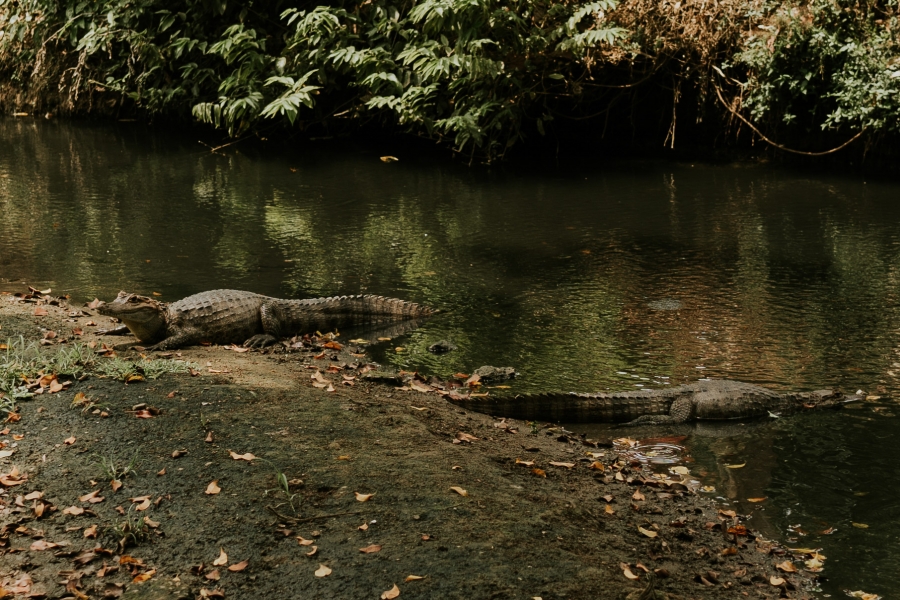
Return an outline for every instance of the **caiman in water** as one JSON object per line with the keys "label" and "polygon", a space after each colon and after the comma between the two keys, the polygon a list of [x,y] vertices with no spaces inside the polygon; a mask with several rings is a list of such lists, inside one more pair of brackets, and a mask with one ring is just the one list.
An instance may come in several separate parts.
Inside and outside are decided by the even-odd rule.
{"label": "caiman in water", "polygon": [[683,423],[693,421],[746,419],[766,416],[770,414],[785,414],[809,409],[836,408],[847,402],[860,399],[857,395],[846,396],[837,391],[828,389],[806,392],[779,393],[759,385],[727,380],[705,380],[694,383],[656,390],[644,390],[613,393],[553,393],[504,397],[481,396],[477,397],[447,396],[450,401],[469,410],[509,418],[567,423],[626,423],[630,425]]}
{"label": "caiman in water", "polygon": [[98,304],[97,309],[101,314],[119,319],[142,343],[151,344],[150,350],[166,350],[204,343],[242,343],[248,347],[263,347],[283,338],[298,334],[332,330],[337,327],[346,327],[381,324],[425,318],[436,312],[430,308],[402,300],[372,295],[359,295],[295,300],[273,298],[245,291],[231,290],[213,290],[196,294],[169,304],[147,297],[121,291],[113,302]]}

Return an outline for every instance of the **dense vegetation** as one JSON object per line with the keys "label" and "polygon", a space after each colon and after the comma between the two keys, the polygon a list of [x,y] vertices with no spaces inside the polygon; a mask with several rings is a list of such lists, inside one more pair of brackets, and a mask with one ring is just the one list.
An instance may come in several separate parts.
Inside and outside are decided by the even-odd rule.
{"label": "dense vegetation", "polygon": [[[900,128],[900,65],[898,0],[559,0],[337,0],[322,6],[287,0],[258,3],[217,0],[0,0],[0,99],[9,110],[158,115],[195,118],[240,137],[284,125],[308,131],[343,131],[373,122],[403,127],[413,133],[449,143],[456,151],[493,160],[526,136],[543,136],[566,120],[587,126],[624,116],[661,122],[659,140],[673,147],[680,114],[695,124],[704,120],[737,135],[751,128],[768,138],[825,148],[863,133],[869,142]],[[640,93],[658,98],[643,115],[633,104]]]}

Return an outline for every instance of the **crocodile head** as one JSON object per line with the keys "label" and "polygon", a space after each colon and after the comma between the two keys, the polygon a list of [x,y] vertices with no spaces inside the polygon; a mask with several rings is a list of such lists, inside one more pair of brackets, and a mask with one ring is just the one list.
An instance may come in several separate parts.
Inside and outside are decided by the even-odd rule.
{"label": "crocodile head", "polygon": [[855,401],[859,399],[856,395],[846,395],[836,390],[828,389],[824,389],[802,394],[802,398],[804,402],[804,406],[808,408],[839,408],[846,403]]}
{"label": "crocodile head", "polygon": [[166,331],[166,305],[154,299],[121,291],[115,300],[108,303],[104,302],[97,306],[97,310],[100,314],[118,319],[141,341],[147,343],[154,343],[163,339]]}

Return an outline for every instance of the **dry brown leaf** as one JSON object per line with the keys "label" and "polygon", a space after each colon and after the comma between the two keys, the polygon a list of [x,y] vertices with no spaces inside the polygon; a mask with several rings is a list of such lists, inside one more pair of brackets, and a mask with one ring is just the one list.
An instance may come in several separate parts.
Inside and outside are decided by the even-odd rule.
{"label": "dry brown leaf", "polygon": [[549,464],[553,466],[561,467],[569,469],[575,467],[575,463],[561,462],[550,461]]}
{"label": "dry brown leaf", "polygon": [[150,507],[151,503],[150,499],[148,498],[147,498],[134,507],[136,511],[142,511],[146,510]]}
{"label": "dry brown leaf", "polygon": [[470,443],[478,440],[478,438],[470,434],[462,432],[458,432],[455,437],[459,442]]}
{"label": "dry brown leaf", "polygon": [[785,581],[783,578],[776,576],[771,576],[769,581],[772,586],[779,586],[783,585]]}
{"label": "dry brown leaf", "polygon": [[114,479],[110,481],[111,489],[115,492],[123,486],[122,482],[118,480]]}
{"label": "dry brown leaf", "polygon": [[207,580],[216,581],[220,580],[221,576],[220,571],[216,569],[212,571],[204,575],[204,576]]}
{"label": "dry brown leaf", "polygon": [[382,549],[382,545],[372,544],[368,546],[359,549],[360,552],[368,554],[371,553],[377,553]]}
{"label": "dry brown leaf", "polygon": [[634,574],[628,565],[623,564],[619,566],[623,569],[624,576],[630,580],[635,580],[639,579],[639,576]]}
{"label": "dry brown leaf", "polygon": [[639,526],[638,528],[639,532],[647,537],[652,538],[656,538],[659,534],[656,532]]}
{"label": "dry brown leaf", "polygon": [[67,445],[73,445],[76,441],[76,436],[72,436],[64,440],[64,444]]}
{"label": "dry brown leaf", "polygon": [[314,556],[317,552],[318,547],[316,546],[311,546],[311,548],[309,552],[305,553],[306,557],[310,557]]}
{"label": "dry brown leaf", "polygon": [[28,493],[30,494],[24,496],[24,500],[34,500],[42,498],[43,494],[43,492],[39,491],[35,491],[31,493]]}
{"label": "dry brown leaf", "polygon": [[35,551],[41,551],[54,548],[58,546],[58,544],[50,542],[43,540],[38,540],[33,542],[30,546],[30,550]]}
{"label": "dry brown leaf", "polygon": [[638,490],[636,490],[632,496],[632,499],[636,501],[643,501],[645,500],[645,496]]}
{"label": "dry brown leaf", "polygon": [[737,464],[725,465],[727,468],[732,469],[738,469],[742,468],[746,466],[746,463],[740,463],[742,464]]}
{"label": "dry brown leaf", "polygon": [[368,494],[364,494],[357,492],[355,492],[355,496],[357,501],[362,502],[366,502],[370,500],[375,494],[375,493]]}
{"label": "dry brown leaf", "polygon": [[156,569],[152,569],[140,574],[133,578],[132,583],[141,583],[147,581],[152,578],[155,573],[156,573]]}
{"label": "dry brown leaf", "polygon": [[748,502],[755,503],[760,503],[766,500],[768,498],[766,497],[760,497],[756,498],[747,498]]}
{"label": "dry brown leaf", "polygon": [[309,540],[305,539],[301,536],[296,538],[298,541],[299,545],[304,546],[310,546],[314,544],[314,540]]}
{"label": "dry brown leaf", "polygon": [[212,564],[215,566],[222,566],[228,563],[228,557],[223,548],[220,548],[220,553],[219,557],[214,560]]}
{"label": "dry brown leaf", "polygon": [[384,592],[380,596],[381,600],[392,600],[400,596],[400,591],[396,584],[390,589]]}
{"label": "dry brown leaf", "polygon": [[600,471],[604,471],[605,467],[602,462],[597,461],[593,461],[589,467],[590,469]]}
{"label": "dry brown leaf", "polygon": [[410,575],[406,577],[404,581],[408,582],[425,579],[424,578],[423,576],[411,575]]}
{"label": "dry brown leaf", "polygon": [[793,573],[798,572],[796,567],[790,560],[786,560],[776,565],[776,569],[780,570],[784,572]]}
{"label": "dry brown leaf", "polygon": [[104,498],[99,496],[100,490],[96,490],[78,498],[81,502],[98,503],[104,501]]}
{"label": "dry brown leaf", "polygon": [[86,509],[76,506],[71,506],[64,509],[62,514],[68,514],[76,516],[84,513]]}
{"label": "dry brown leaf", "polygon": [[84,530],[83,535],[84,538],[96,538],[97,534],[97,529],[98,525],[94,524]]}
{"label": "dry brown leaf", "polygon": [[233,564],[228,567],[228,570],[232,572],[238,572],[242,571],[247,568],[248,564],[249,564],[249,560],[244,560],[240,562]]}
{"label": "dry brown leaf", "polygon": [[533,474],[540,477],[546,478],[546,473],[543,469],[537,468],[533,468],[532,471]]}
{"label": "dry brown leaf", "polygon": [[204,494],[213,495],[220,493],[221,489],[217,484],[217,480],[213,480],[207,487]]}
{"label": "dry brown leaf", "polygon": [[523,465],[527,467],[533,467],[535,463],[534,461],[520,460],[522,459],[516,458],[515,463],[515,464],[519,464]]}
{"label": "dry brown leaf", "polygon": [[143,520],[144,524],[153,529],[155,529],[159,527],[160,523],[152,520],[149,516],[144,516],[142,520]]}
{"label": "dry brown leaf", "polygon": [[207,434],[207,435],[204,440],[207,443],[211,443],[214,441],[213,438],[213,432],[211,431],[210,430]]}
{"label": "dry brown leaf", "polygon": [[614,514],[616,512],[615,511],[610,504],[606,504],[605,507],[605,512],[610,515]]}
{"label": "dry brown leaf", "polygon": [[251,461],[257,458],[252,453],[238,454],[234,452],[229,450],[229,454],[233,460],[238,460]]}
{"label": "dry brown leaf", "polygon": [[325,565],[320,563],[319,568],[314,572],[315,576],[320,578],[328,576],[332,573],[332,569],[331,569]]}
{"label": "dry brown leaf", "polygon": [[364,523],[358,527],[358,530],[365,531],[369,528],[368,524]]}
{"label": "dry brown leaf", "polygon": [[464,489],[458,486],[451,486],[450,489],[455,492],[461,496],[465,497],[468,496],[468,492]]}

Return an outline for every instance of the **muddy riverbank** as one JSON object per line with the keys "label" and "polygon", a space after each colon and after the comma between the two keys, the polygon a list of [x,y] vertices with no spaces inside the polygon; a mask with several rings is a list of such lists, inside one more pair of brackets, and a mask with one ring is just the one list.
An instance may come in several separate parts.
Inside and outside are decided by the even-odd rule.
{"label": "muddy riverbank", "polygon": [[[423,381],[374,382],[362,345],[337,338],[343,349],[312,343],[303,348],[240,352],[222,347],[193,347],[168,356],[191,364],[192,373],[131,381],[90,376],[80,381],[47,377],[0,427],[0,565],[2,590],[16,597],[77,598],[210,598],[308,597],[313,598],[636,598],[809,597],[803,562],[741,527],[740,520],[696,493],[690,474],[657,474],[621,459],[612,440],[586,440],[553,426],[496,419],[459,410]],[[26,301],[9,294],[0,296],[0,340],[22,336],[51,352],[66,344],[92,344],[95,351],[124,341],[95,333],[111,323],[83,305]],[[116,351],[118,358],[138,358],[138,350]]]}

